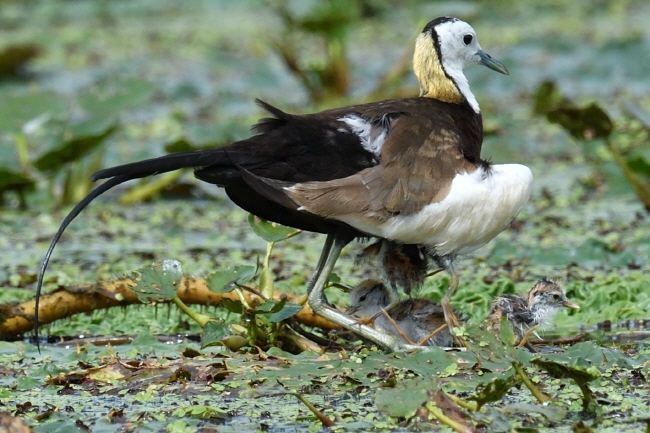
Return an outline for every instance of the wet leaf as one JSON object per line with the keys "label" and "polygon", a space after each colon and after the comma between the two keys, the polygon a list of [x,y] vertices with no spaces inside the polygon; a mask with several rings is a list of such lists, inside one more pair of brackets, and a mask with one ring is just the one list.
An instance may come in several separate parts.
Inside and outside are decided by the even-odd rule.
{"label": "wet leaf", "polygon": [[209,290],[215,293],[226,293],[231,291],[237,286],[245,283],[253,279],[257,271],[256,266],[246,265],[240,265],[238,266],[229,266],[223,270],[217,271],[209,275],[207,279],[207,285]]}
{"label": "wet leaf", "polygon": [[241,302],[232,300],[227,298],[222,298],[224,299],[221,299],[220,305],[230,312],[233,313],[238,314],[242,314],[243,310],[243,306]]}
{"label": "wet leaf", "polygon": [[300,232],[294,228],[281,225],[273,222],[267,221],[251,214],[249,214],[248,219],[249,224],[255,233],[268,242],[276,242],[287,239]]}
{"label": "wet leaf", "polygon": [[503,410],[507,413],[519,413],[521,414],[538,413],[544,416],[551,422],[557,423],[565,419],[567,414],[566,410],[560,407],[555,406],[534,404],[520,403],[506,404]]}
{"label": "wet leaf", "polygon": [[153,95],[156,89],[153,83],[135,77],[106,81],[106,82],[92,88],[85,93],[79,96],[78,101],[79,105],[85,110],[90,113],[93,118],[104,118],[114,122],[125,110],[135,108],[147,102]]}
{"label": "wet leaf", "polygon": [[19,172],[11,171],[5,168],[0,168],[0,197],[3,192],[11,190],[28,190],[33,189],[35,185],[34,180],[26,175]]}
{"label": "wet leaf", "polygon": [[646,130],[650,131],[650,114],[636,103],[631,101],[626,101],[624,104],[625,111],[631,116],[635,118],[641,122],[644,126]]}
{"label": "wet leaf", "polygon": [[269,315],[269,321],[273,323],[277,323],[292,317],[302,310],[302,306],[300,305],[287,302],[280,310]]}
{"label": "wet leaf", "polygon": [[137,295],[141,302],[153,302],[163,300],[169,300],[175,297],[178,285],[183,277],[182,267],[179,261],[173,260],[163,260],[141,268],[132,273],[131,278],[136,284],[132,289]]}
{"label": "wet leaf", "polygon": [[201,348],[204,348],[217,345],[221,345],[221,340],[228,335],[229,331],[229,327],[222,321],[212,320],[207,323],[203,329],[201,340]]}
{"label": "wet leaf", "polygon": [[597,367],[589,363],[585,363],[584,358],[578,358],[571,363],[564,360],[556,359],[549,359],[550,355],[545,355],[548,357],[534,357],[531,362],[547,371],[554,377],[562,379],[563,378],[569,378],[574,379],[577,383],[584,384],[600,378],[600,373]]}
{"label": "wet leaf", "polygon": [[273,301],[269,300],[258,306],[253,310],[254,313],[259,314],[267,314],[276,313],[282,309],[286,302],[286,298],[278,301]]}
{"label": "wet leaf", "polygon": [[607,138],[612,133],[613,125],[609,117],[601,107],[595,103],[582,108],[564,107],[555,108],[547,113],[548,120],[561,126],[575,138],[582,140],[591,140],[599,138]]}
{"label": "wet leaf", "polygon": [[25,124],[30,121],[39,119],[60,118],[65,117],[66,110],[68,103],[65,97],[57,93],[49,91],[42,91],[18,95],[0,94],[2,101],[0,105],[0,131],[15,133],[20,132]]}
{"label": "wet leaf", "polygon": [[479,409],[486,403],[499,401],[509,392],[511,388],[520,384],[521,383],[521,379],[512,368],[501,374],[493,374],[485,375],[482,379],[484,382],[478,384],[476,388],[476,394],[468,399],[476,401]]}
{"label": "wet leaf", "polygon": [[19,44],[15,45],[10,45],[4,48],[0,53],[0,76],[11,75],[19,75],[19,73],[23,71],[25,64],[40,54],[40,49],[36,45],[30,44]]}
{"label": "wet leaf", "polygon": [[34,161],[34,165],[38,170],[45,171],[58,169],[63,165],[80,159],[103,143],[105,139],[112,135],[118,126],[110,119],[104,117],[99,119],[92,119],[68,126],[63,136],[65,140],[61,142],[57,142],[48,150]]}
{"label": "wet leaf", "polygon": [[454,354],[449,353],[438,347],[431,347],[430,350],[417,352],[407,357],[403,360],[403,367],[423,377],[428,377],[429,375],[438,374],[448,368],[450,365],[455,364],[455,358]]}
{"label": "wet leaf", "polygon": [[627,164],[631,170],[638,174],[650,175],[650,162],[644,157],[640,155],[636,155],[626,159]]}
{"label": "wet leaf", "polygon": [[453,401],[439,389],[437,389],[432,393],[431,404],[426,405],[427,410],[440,421],[449,426],[455,431],[465,433],[475,433],[477,432],[469,415],[464,411]]}
{"label": "wet leaf", "polygon": [[181,138],[168,143],[164,147],[165,151],[169,153],[184,152],[193,151],[198,149],[191,144],[186,138]]}
{"label": "wet leaf", "polygon": [[226,411],[214,407],[202,405],[195,405],[191,406],[182,406],[176,409],[172,414],[173,416],[177,416],[182,418],[187,417],[193,417],[202,419],[206,419],[215,418],[219,419],[223,418],[226,413]]}
{"label": "wet leaf", "polygon": [[425,404],[429,399],[427,386],[423,386],[423,381],[418,381],[415,383],[410,383],[408,387],[401,386],[390,389],[385,388],[377,391],[375,398],[375,403],[378,409],[392,417],[405,418],[413,416],[417,410]]}
{"label": "wet leaf", "polygon": [[567,106],[569,103],[563,96],[553,81],[543,81],[538,87],[534,97],[533,113],[539,115],[545,115],[550,111],[560,106]]}
{"label": "wet leaf", "polygon": [[598,403],[594,397],[588,383],[598,379],[601,375],[597,367],[582,357],[570,358],[562,355],[556,356],[550,354],[543,357],[533,357],[532,363],[545,370],[552,376],[559,379],[570,378],[574,380],[580,389],[583,395],[583,409],[595,415],[599,410]]}

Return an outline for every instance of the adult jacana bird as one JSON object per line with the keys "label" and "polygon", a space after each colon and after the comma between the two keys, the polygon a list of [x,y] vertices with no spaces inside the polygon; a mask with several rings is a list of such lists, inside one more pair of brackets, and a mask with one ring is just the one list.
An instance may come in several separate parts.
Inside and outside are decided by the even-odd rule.
{"label": "adult jacana bird", "polygon": [[532,176],[528,168],[521,165],[493,165],[481,159],[482,120],[478,104],[463,73],[465,67],[479,63],[504,74],[508,73],[505,67],[482,50],[471,26],[456,18],[442,17],[429,22],[417,38],[414,55],[414,71],[420,85],[420,96],[349,106],[306,115],[288,114],[262,101],[257,102],[272,115],[253,127],[254,136],[220,148],[178,153],[106,169],[92,175],[91,180],[107,179],[73,208],[55,235],[45,257],[37,285],[37,300],[45,270],[54,247],[67,226],[92,200],[117,185],[130,180],[190,167],[198,179],[223,187],[232,201],[252,214],[282,224],[327,235],[322,253],[309,284],[308,302],[315,313],[393,350],[403,349],[404,345],[397,338],[363,325],[324,302],[323,291],[328,277],[343,247],[356,237],[375,237],[399,244],[423,245],[437,263],[451,273],[450,286],[441,303],[449,326],[458,325],[448,300],[459,283],[453,265],[455,257],[480,247],[506,228],[529,198]]}

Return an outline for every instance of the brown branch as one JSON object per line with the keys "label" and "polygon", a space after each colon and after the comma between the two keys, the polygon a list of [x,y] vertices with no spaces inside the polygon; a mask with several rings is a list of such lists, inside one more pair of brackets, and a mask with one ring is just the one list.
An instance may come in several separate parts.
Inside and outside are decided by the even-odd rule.
{"label": "brown branch", "polygon": [[[130,288],[134,283],[129,279],[116,280],[59,289],[41,296],[39,316],[40,325],[47,324],[80,313],[86,313],[101,309],[141,304],[136,295]],[[20,303],[12,303],[0,305],[0,338],[4,339],[16,336],[32,330],[35,304],[34,299]],[[222,294],[214,293],[208,290],[205,279],[195,278],[184,278],[179,286],[177,293],[178,297],[186,304],[195,304],[210,306],[219,306],[223,298],[238,301],[237,295],[233,292]],[[303,324],[329,330],[337,328],[334,324],[314,314],[310,307],[305,304],[301,310],[294,318]],[[244,291],[247,301],[252,305],[257,305],[264,302],[259,296]],[[303,295],[290,295],[278,292],[274,296],[275,300],[285,296],[290,303]]]}

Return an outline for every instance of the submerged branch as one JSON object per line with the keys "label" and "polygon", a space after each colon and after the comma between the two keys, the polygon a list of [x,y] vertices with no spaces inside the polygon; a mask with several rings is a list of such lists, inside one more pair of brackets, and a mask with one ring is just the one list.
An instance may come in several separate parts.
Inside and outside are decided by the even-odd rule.
{"label": "submerged branch", "polygon": [[[59,289],[41,296],[39,318],[41,326],[80,313],[87,313],[101,309],[141,304],[136,295],[130,288],[135,284],[129,279],[116,280]],[[33,330],[33,323],[35,302],[33,299],[22,303],[11,303],[0,305],[0,338],[4,339],[17,336]],[[187,305],[219,306],[223,298],[239,302],[238,295],[234,292],[222,294],[214,293],[208,290],[205,279],[187,277],[182,280],[177,293],[178,298]],[[304,305],[301,311],[295,316],[296,320],[303,324],[329,330],[337,328],[337,326],[326,320],[315,315],[309,306]],[[273,297],[277,300],[284,296],[290,302],[300,303],[300,299],[304,299],[303,295],[290,295],[278,292]],[[264,302],[259,296],[244,291],[245,300],[251,305],[257,305]]]}

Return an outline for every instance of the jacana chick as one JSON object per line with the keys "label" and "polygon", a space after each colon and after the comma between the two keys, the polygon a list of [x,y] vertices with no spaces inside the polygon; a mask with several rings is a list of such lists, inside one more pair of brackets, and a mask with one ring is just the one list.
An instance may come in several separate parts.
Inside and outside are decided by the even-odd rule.
{"label": "jacana chick", "polygon": [[557,283],[546,279],[540,279],[525,295],[519,296],[507,294],[498,296],[493,302],[487,318],[488,329],[497,334],[501,331],[501,321],[505,318],[510,324],[517,338],[516,344],[524,343],[529,350],[534,350],[530,344],[523,340],[535,327],[548,325],[561,308],[580,309],[578,305],[567,298],[564,288]]}
{"label": "jacana chick", "polygon": [[450,347],[454,345],[454,340],[446,324],[444,313],[440,305],[426,299],[418,298],[410,298],[397,302],[392,299],[391,292],[383,282],[371,279],[362,282],[350,292],[350,307],[346,310],[346,314],[353,315],[362,320],[374,319],[374,327],[392,335],[411,345],[432,345]]}

